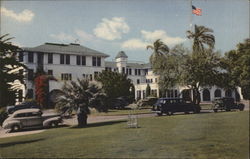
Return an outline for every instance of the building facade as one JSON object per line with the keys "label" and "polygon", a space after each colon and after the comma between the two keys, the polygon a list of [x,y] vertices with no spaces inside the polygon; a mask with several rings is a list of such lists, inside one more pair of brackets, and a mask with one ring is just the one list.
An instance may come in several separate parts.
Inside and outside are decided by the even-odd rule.
{"label": "building facade", "polygon": [[[114,61],[105,61],[105,58],[110,56],[106,54],[74,43],[67,44],[45,43],[46,44],[31,48],[23,48],[23,51],[19,53],[19,61],[25,64],[29,68],[25,71],[20,70],[20,73],[25,73],[25,82],[18,94],[19,97],[17,102],[22,102],[24,98],[35,98],[34,73],[40,68],[44,70],[47,74],[52,75],[58,80],[56,81],[49,81],[49,91],[51,95],[58,90],[61,89],[65,81],[69,81],[71,80],[76,81],[77,79],[86,78],[92,81],[95,77],[97,75],[104,70],[108,70],[126,74],[128,78],[132,81],[135,87],[135,98],[138,99],[145,98],[147,85],[149,85],[151,89],[151,95],[158,97],[178,97],[182,96],[182,92],[188,88],[184,87],[178,87],[170,89],[162,94],[159,87],[159,76],[154,74],[149,63],[128,62],[128,56],[122,51],[118,53]],[[209,102],[213,100],[217,97],[229,96],[232,97],[240,96],[232,90],[225,90],[215,86],[210,88],[203,88],[200,90],[202,102]],[[189,92],[190,97],[192,92]]]}

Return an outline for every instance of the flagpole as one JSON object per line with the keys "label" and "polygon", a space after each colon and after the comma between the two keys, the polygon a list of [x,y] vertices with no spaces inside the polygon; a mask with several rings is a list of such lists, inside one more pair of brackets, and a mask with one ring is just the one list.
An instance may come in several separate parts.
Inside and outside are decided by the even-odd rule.
{"label": "flagpole", "polygon": [[192,0],[190,0],[190,10],[191,8],[190,15],[190,30],[192,30]]}

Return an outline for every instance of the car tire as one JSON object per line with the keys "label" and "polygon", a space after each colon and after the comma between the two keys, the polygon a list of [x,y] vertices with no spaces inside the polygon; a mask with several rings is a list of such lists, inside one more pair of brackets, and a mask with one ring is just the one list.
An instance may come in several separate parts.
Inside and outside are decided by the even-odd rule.
{"label": "car tire", "polygon": [[12,133],[13,132],[17,132],[21,130],[20,126],[18,125],[13,125],[11,128]]}
{"label": "car tire", "polygon": [[219,111],[217,109],[213,109],[213,110],[215,113]]}
{"label": "car tire", "polygon": [[239,104],[239,110],[242,111],[244,110],[245,105],[243,104]]}
{"label": "car tire", "polygon": [[50,123],[50,128],[53,128],[58,127],[58,122],[53,121],[53,122]]}

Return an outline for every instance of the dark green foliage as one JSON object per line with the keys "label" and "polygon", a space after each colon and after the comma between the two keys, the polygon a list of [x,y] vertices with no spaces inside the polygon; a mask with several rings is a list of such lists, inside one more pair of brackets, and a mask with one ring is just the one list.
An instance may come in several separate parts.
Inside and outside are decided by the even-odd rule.
{"label": "dark green foliage", "polygon": [[121,74],[117,72],[107,71],[103,71],[103,72],[99,74],[99,75],[96,79],[96,81],[101,82],[102,86],[103,89],[106,94],[109,101],[111,101],[116,98],[121,97],[125,97],[129,98],[129,103],[131,103],[134,99],[134,87],[130,79],[128,79],[126,74]]}
{"label": "dark green foliage", "polygon": [[62,91],[63,95],[58,98],[58,101],[56,106],[58,110],[64,111],[62,110],[68,109],[70,113],[74,110],[77,111],[78,121],[78,125],[79,127],[86,126],[87,124],[87,116],[90,112],[89,108],[91,107],[96,109],[99,111],[107,111],[107,108],[105,104],[106,98],[106,96],[100,88],[96,85],[92,83],[91,82],[90,84],[88,80],[82,80],[78,79],[77,82],[73,81],[68,82],[70,83],[65,83],[63,87],[62,86]]}
{"label": "dark green foliage", "polygon": [[146,91],[146,97],[150,96],[151,92],[151,88],[150,88],[149,84],[147,84]]}
{"label": "dark green foliage", "polygon": [[242,94],[244,99],[250,99],[250,39],[246,39],[243,43],[239,43],[237,46],[236,50],[232,50],[226,53],[226,56],[222,59],[221,64],[223,68],[227,71],[223,74],[223,79],[226,81],[224,85],[225,87],[234,88],[237,86],[241,86]]}
{"label": "dark green foliage", "polygon": [[1,126],[4,121],[8,116],[7,111],[6,113],[6,108],[0,108],[0,124]]}
{"label": "dark green foliage", "polygon": [[21,50],[16,46],[11,44],[12,43],[8,41],[12,39],[13,38],[7,38],[8,34],[1,36],[0,37],[0,107],[1,107],[15,103],[15,99],[16,97],[15,92],[18,91],[18,88],[15,89],[11,88],[11,84],[9,84],[9,82],[13,82],[16,80],[21,81],[19,82],[23,83],[23,78],[24,78],[23,74],[20,74],[19,71],[21,69],[26,68],[26,66],[17,61],[17,52]]}

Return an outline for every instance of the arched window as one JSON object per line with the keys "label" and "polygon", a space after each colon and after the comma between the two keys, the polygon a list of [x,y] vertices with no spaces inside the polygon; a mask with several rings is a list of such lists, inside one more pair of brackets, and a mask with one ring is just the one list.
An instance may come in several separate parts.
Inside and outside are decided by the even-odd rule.
{"label": "arched window", "polygon": [[204,89],[203,92],[203,101],[210,101],[210,91],[208,89]]}
{"label": "arched window", "polygon": [[214,93],[214,97],[217,98],[221,97],[221,90],[220,89],[216,89]]}
{"label": "arched window", "polygon": [[232,93],[231,89],[229,89],[225,91],[225,96],[228,97],[232,97]]}

